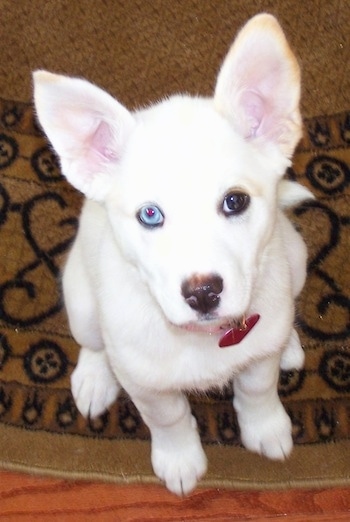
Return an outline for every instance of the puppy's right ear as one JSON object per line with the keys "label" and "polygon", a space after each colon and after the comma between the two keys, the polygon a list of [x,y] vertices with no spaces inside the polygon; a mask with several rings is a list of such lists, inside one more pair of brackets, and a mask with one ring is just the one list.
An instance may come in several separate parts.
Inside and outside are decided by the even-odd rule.
{"label": "puppy's right ear", "polygon": [[102,202],[108,191],[113,177],[118,169],[118,165],[123,154],[128,138],[134,127],[135,123],[134,119],[130,112],[117,101],[104,91],[84,80],[66,77],[49,73],[45,71],[38,71],[33,74],[34,82],[34,98],[37,115],[43,129],[60,158],[63,173],[67,178],[69,182],[89,198]]}

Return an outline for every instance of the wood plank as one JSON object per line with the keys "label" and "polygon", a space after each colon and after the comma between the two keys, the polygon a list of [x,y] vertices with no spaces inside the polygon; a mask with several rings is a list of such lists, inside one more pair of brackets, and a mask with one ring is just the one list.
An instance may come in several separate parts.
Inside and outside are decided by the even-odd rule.
{"label": "wood plank", "polygon": [[8,472],[0,472],[0,520],[12,522],[46,522],[51,521],[80,522],[92,520],[100,522],[112,521],[117,522],[172,522],[241,521],[246,520],[263,522],[282,519],[291,522],[341,522],[350,520],[350,489],[346,488],[311,490],[266,491],[238,491],[218,489],[198,489],[188,497],[179,500],[160,486],[146,486],[132,485],[120,486],[102,483],[74,482],[33,476]]}

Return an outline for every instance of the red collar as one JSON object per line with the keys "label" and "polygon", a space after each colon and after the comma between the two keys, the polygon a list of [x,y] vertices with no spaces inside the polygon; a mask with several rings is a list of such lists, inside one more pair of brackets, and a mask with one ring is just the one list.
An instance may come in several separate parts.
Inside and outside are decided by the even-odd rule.
{"label": "red collar", "polygon": [[243,322],[242,326],[229,329],[230,330],[226,331],[219,341],[219,347],[223,348],[238,344],[242,341],[245,336],[249,333],[259,320],[261,315],[255,314],[248,318]]}

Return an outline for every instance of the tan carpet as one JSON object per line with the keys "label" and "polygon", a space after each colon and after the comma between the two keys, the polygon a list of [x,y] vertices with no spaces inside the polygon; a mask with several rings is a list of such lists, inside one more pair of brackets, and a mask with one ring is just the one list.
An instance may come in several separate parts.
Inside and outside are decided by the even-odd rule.
{"label": "tan carpet", "polygon": [[279,487],[348,484],[350,479],[350,399],[350,272],[349,265],[350,233],[350,154],[349,43],[350,9],[346,1],[325,2],[202,0],[164,1],[26,1],[0,1],[2,56],[0,82],[0,463],[2,467],[64,476],[122,481],[155,481],[150,467],[148,433],[131,402],[123,396],[108,414],[88,423],[77,413],[69,389],[69,377],[76,361],[77,348],[69,334],[61,300],[59,275],[65,253],[75,233],[81,198],[61,177],[56,159],[36,125],[31,104],[30,70],[40,67],[85,77],[103,86],[132,108],[179,89],[208,95],[215,82],[215,74],[238,26],[254,13],[265,9],[278,15],[300,59],[304,78],[303,108],[306,115],[305,134],[288,175],[311,188],[318,200],[296,209],[291,216],[308,243],[310,255],[308,280],[298,306],[298,328],[307,354],[305,371],[282,373],[279,392],[293,420],[296,449],[287,464],[271,463],[242,449],[230,395],[191,398],[211,465],[205,484],[245,487]]}
{"label": "tan carpet", "polygon": [[270,12],[279,18],[298,57],[303,71],[303,113],[305,117],[340,112],[349,108],[350,92],[350,6],[348,0],[102,0],[22,0],[18,3],[11,0],[0,0],[1,59],[0,64],[0,93],[4,99],[31,100],[31,70],[38,68],[46,68],[54,72],[83,76],[100,85],[132,107],[154,100],[175,91],[187,91],[191,93],[211,94],[218,67],[238,28],[251,16],[262,11]]}

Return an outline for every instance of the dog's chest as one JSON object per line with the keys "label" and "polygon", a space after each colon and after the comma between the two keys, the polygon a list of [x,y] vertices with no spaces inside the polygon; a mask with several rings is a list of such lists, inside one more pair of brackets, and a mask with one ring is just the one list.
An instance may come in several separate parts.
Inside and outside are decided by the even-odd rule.
{"label": "dog's chest", "polygon": [[266,322],[262,319],[253,331],[244,339],[239,344],[225,348],[219,348],[219,337],[202,334],[193,334],[186,332],[174,333],[172,327],[170,333],[164,324],[154,322],[155,327],[151,330],[134,328],[132,333],[130,327],[123,329],[110,323],[106,337],[106,348],[112,368],[121,383],[131,381],[142,387],[162,391],[173,389],[204,391],[215,386],[222,387],[238,372],[255,360],[280,351],[290,331],[290,319],[286,316],[282,320],[265,332]]}

